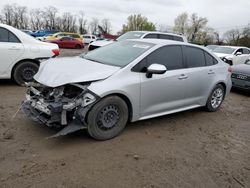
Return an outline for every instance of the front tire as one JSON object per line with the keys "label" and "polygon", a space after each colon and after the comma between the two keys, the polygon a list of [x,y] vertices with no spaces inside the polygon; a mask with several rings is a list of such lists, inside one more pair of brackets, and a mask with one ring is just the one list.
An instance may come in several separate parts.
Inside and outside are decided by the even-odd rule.
{"label": "front tire", "polygon": [[35,63],[31,61],[25,61],[23,62],[22,62],[15,67],[13,73],[13,78],[15,82],[19,85],[23,85],[25,82],[29,82],[33,81],[33,77],[37,72],[39,68],[39,66]]}
{"label": "front tire", "polygon": [[128,120],[128,109],[127,105],[124,100],[117,96],[111,96],[103,99],[94,106],[90,111],[87,118],[88,128],[88,132],[90,136],[97,140],[107,140],[113,138],[117,136],[122,132],[125,127]]}
{"label": "front tire", "polygon": [[212,112],[213,112],[217,111],[220,107],[224,99],[225,93],[225,88],[220,84],[219,84],[215,86],[210,95],[207,101],[206,106],[207,111]]}

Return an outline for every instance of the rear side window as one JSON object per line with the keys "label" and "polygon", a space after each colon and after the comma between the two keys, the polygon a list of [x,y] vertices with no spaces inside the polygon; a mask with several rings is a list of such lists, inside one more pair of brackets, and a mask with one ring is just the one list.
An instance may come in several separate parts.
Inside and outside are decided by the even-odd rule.
{"label": "rear side window", "polygon": [[144,37],[145,38],[150,38],[157,39],[158,37],[158,35],[156,34],[149,34]]}
{"label": "rear side window", "polygon": [[187,66],[188,68],[201,67],[205,66],[205,58],[203,50],[199,49],[200,48],[190,47],[186,46],[185,48],[184,46],[185,52],[185,54]]}
{"label": "rear side window", "polygon": [[152,64],[161,64],[165,66],[166,66],[167,70],[172,70],[179,69],[183,68],[183,62],[182,47],[180,46],[168,46],[158,49],[150,54],[147,58],[147,67]]}
{"label": "rear side window", "polygon": [[243,50],[243,54],[250,54],[250,50],[249,50],[245,48]]}
{"label": "rear side window", "polygon": [[206,65],[208,66],[212,66],[214,63],[214,59],[211,55],[206,52],[204,52],[205,54]]}
{"label": "rear side window", "polygon": [[20,40],[11,32],[4,28],[0,28],[0,42],[7,42],[16,43],[20,43]]}
{"label": "rear side window", "polygon": [[166,35],[160,34],[159,37],[160,39],[173,40],[174,40],[174,37],[171,35]]}

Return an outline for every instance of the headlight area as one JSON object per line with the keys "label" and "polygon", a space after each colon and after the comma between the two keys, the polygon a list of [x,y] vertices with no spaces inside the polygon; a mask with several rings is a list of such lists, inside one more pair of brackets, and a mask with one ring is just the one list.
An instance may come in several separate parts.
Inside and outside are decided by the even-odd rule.
{"label": "headlight area", "polygon": [[26,95],[26,99],[22,105],[22,109],[28,118],[39,123],[44,124],[50,127],[54,127],[58,128],[65,127],[63,130],[68,127],[71,129],[66,131],[59,135],[64,135],[77,130],[86,128],[85,116],[90,108],[98,101],[99,97],[95,94],[87,89],[89,85],[88,83],[78,84],[68,84],[60,87],[52,88],[35,83],[29,83]]}

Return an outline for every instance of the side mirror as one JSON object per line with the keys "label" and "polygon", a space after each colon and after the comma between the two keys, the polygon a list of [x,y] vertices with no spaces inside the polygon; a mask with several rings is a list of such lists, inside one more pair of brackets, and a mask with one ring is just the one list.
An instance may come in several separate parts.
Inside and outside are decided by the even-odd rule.
{"label": "side mirror", "polygon": [[158,64],[152,64],[147,68],[146,77],[148,78],[152,78],[152,75],[155,74],[164,74],[167,70],[167,69],[164,65]]}
{"label": "side mirror", "polygon": [[238,52],[237,51],[236,56],[242,55],[242,52]]}

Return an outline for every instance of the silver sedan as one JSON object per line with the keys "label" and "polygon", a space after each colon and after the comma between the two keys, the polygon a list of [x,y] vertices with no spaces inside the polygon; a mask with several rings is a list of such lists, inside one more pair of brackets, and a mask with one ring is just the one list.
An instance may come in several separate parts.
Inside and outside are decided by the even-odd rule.
{"label": "silver sedan", "polygon": [[110,139],[120,134],[125,127],[128,121],[133,122],[178,112],[198,107],[205,106],[208,111],[213,112],[219,109],[225,97],[231,89],[231,73],[228,65],[214,55],[208,50],[202,47],[186,43],[173,41],[154,39],[141,39],[137,40],[128,40],[114,43],[88,53],[79,57],[51,59],[43,63],[34,78],[37,82],[29,84],[27,94],[27,98],[23,104],[23,110],[29,118],[33,120],[51,127],[60,127],[63,129],[54,136],[64,135],[80,129],[87,129],[89,134],[94,138],[98,140],[105,140]]}

